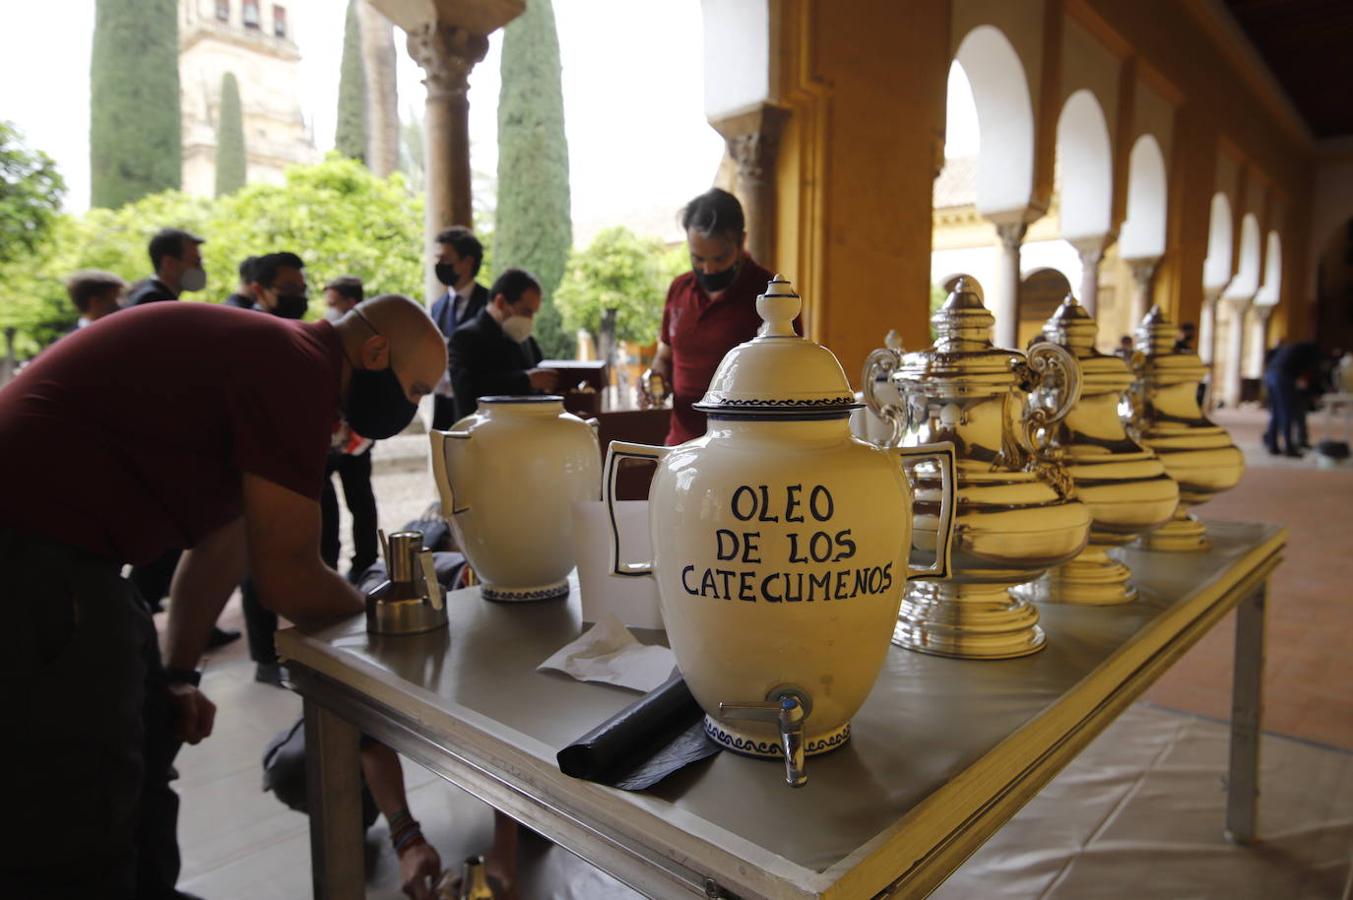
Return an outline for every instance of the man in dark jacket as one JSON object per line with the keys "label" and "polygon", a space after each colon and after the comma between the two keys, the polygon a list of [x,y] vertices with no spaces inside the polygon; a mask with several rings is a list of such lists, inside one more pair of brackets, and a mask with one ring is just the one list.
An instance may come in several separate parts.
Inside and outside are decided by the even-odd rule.
{"label": "man in dark jacket", "polygon": [[[456,225],[443,231],[437,237],[439,256],[435,267],[436,277],[448,290],[431,306],[431,316],[447,339],[462,325],[474,320],[490,301],[489,291],[476,280],[481,266],[484,252],[482,244],[468,228]],[[449,374],[438,386],[433,399],[433,427],[442,430],[449,428],[456,419]]]}
{"label": "man in dark jacket", "polygon": [[177,300],[183,291],[201,291],[207,282],[199,248],[206,240],[182,229],[164,228],[155,234],[147,247],[155,275],[134,284],[125,302],[128,307],[155,302]]}
{"label": "man in dark jacket", "polygon": [[1278,346],[1267,358],[1264,379],[1270,412],[1270,420],[1264,435],[1264,442],[1270,454],[1299,457],[1306,438],[1305,417],[1306,394],[1318,380],[1321,355],[1317,346],[1310,342],[1295,342]]}
{"label": "man in dark jacket", "polygon": [[535,316],[542,303],[541,287],[536,278],[524,269],[510,268],[501,274],[489,292],[492,299],[476,318],[455,330],[449,344],[449,364],[458,418],[472,414],[477,408],[479,398],[491,395],[517,395],[547,392],[555,389],[558,377],[555,371],[537,368],[543,356],[532,334]]}
{"label": "man in dark jacket", "polygon": [[251,287],[255,280],[254,271],[258,260],[257,256],[249,256],[240,263],[238,269],[239,282],[237,290],[224,299],[225,305],[243,309],[251,309],[255,306]]}

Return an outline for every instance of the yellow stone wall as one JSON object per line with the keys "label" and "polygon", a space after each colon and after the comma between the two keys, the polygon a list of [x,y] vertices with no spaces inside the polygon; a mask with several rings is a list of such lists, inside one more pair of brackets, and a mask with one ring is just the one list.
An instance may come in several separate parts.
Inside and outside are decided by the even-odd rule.
{"label": "yellow stone wall", "polygon": [[[932,184],[942,160],[946,81],[952,51],[971,28],[984,23],[1003,28],[1026,66],[1036,120],[1034,221],[1051,200],[1056,127],[1062,99],[1081,86],[1102,95],[1116,88],[1110,131],[1114,136],[1115,224],[1122,219],[1128,150],[1145,125],[1155,121],[1168,169],[1169,193],[1166,252],[1156,280],[1155,297],[1177,320],[1198,321],[1212,195],[1218,188],[1219,158],[1230,157],[1240,168],[1232,204],[1237,245],[1248,183],[1265,184],[1261,232],[1277,229],[1282,237],[1284,287],[1272,331],[1303,335],[1309,319],[1304,303],[1313,147],[1268,105],[1241,66],[1199,19],[1177,0],[908,0],[839,0],[830,4],[799,0],[772,0],[773,101],[790,109],[777,164],[776,263],[805,293],[809,334],[835,350],[851,377],[890,327],[899,328],[907,347],[927,341]],[[1110,252],[1100,282],[1117,284],[1108,300],[1117,309],[1128,302],[1128,273]]]}

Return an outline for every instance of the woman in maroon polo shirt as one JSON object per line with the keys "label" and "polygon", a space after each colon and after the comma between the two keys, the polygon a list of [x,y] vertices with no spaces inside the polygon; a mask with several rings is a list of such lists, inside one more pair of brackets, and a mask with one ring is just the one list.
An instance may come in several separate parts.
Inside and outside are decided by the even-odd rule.
{"label": "woman in maroon polo shirt", "polygon": [[666,443],[672,446],[702,435],[706,429],[706,416],[691,407],[703,396],[720,361],[731,348],[754,337],[761,323],[754,304],[773,274],[753,260],[745,249],[745,219],[739,200],[729,192],[716,188],[694,198],[683,210],[682,217],[693,270],[675,278],[668,291],[657,352],[651,368],[673,387],[673,411]]}

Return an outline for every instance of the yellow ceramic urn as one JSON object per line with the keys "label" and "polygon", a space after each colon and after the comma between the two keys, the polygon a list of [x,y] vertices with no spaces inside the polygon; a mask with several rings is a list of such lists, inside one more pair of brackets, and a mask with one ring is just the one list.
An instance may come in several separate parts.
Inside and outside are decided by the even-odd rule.
{"label": "yellow ceramic urn", "polygon": [[[1043,341],[1024,352],[993,347],[991,336],[994,319],[965,275],[932,320],[938,337],[930,349],[911,353],[885,348],[871,354],[863,377],[866,400],[875,414],[893,423],[896,437],[906,446],[935,441],[953,442],[958,454],[958,508],[950,577],[921,579],[907,587],[893,641],[911,650],[954,657],[985,659],[1020,657],[1040,650],[1046,641],[1035,606],[1008,590],[1076,557],[1086,545],[1090,522],[1089,508],[1073,498],[1073,485],[1049,444],[1051,430],[1068,415],[1079,394],[1079,369],[1074,358],[1062,348]],[[931,465],[917,465],[916,545],[930,546],[937,517],[939,478]],[[890,381],[902,402],[879,401],[879,381]]]}
{"label": "yellow ceramic urn", "polygon": [[1158,306],[1151,309],[1138,328],[1133,366],[1137,377],[1128,405],[1130,430],[1139,443],[1154,450],[1179,486],[1181,500],[1170,522],[1142,537],[1142,545],[1152,550],[1181,552],[1198,551],[1207,548],[1204,526],[1188,510],[1217,494],[1238,484],[1244,470],[1243,454],[1232,442],[1227,432],[1208,419],[1198,403],[1198,387],[1207,369],[1195,353],[1174,351],[1178,330]]}
{"label": "yellow ceramic urn", "polygon": [[1069,295],[1041,330],[1043,339],[1063,347],[1076,357],[1082,372],[1080,398],[1065,418],[1051,430],[1051,446],[1061,451],[1063,463],[1074,483],[1077,499],[1089,508],[1092,522],[1088,547],[1078,556],[1016,591],[1033,600],[1107,606],[1136,599],[1128,567],[1107,552],[1168,521],[1178,504],[1179,489],[1156,454],[1130,438],[1119,415],[1120,403],[1134,381],[1132,372],[1124,359],[1095,350],[1096,322],[1074,297]]}
{"label": "yellow ceramic urn", "polygon": [[[706,713],[705,732],[717,744],[746,755],[784,759],[788,783],[803,784],[805,757],[840,747],[850,737],[850,721],[870,691],[883,665],[905,583],[914,576],[944,577],[952,528],[954,451],[948,444],[885,450],[853,437],[849,429],[849,414],[858,406],[839,362],[828,349],[797,336],[792,325],[802,304],[789,282],[777,276],[755,303],[764,323],[756,338],[729,351],[697,408],[708,415],[708,433],[676,447],[611,442],[603,475],[603,494],[612,505],[617,465],[624,459],[646,459],[658,463],[648,496],[653,561],[625,562],[612,513],[614,574],[657,578],[663,622],[677,663],[692,693]],[[927,459],[935,472],[930,542],[940,548],[934,566],[923,570],[911,569],[912,495],[902,464],[909,459]]]}

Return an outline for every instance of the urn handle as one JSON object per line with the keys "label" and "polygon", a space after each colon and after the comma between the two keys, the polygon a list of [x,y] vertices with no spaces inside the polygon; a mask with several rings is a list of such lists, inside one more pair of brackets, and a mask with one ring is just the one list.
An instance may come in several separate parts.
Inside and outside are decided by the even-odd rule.
{"label": "urn handle", "polygon": [[[1046,450],[1052,439],[1052,427],[1059,423],[1070,413],[1081,397],[1082,379],[1080,367],[1074,356],[1061,346],[1048,341],[1038,341],[1027,350],[1026,387],[1031,393],[1043,389],[1051,391],[1057,402],[1053,407],[1036,404],[1027,409],[1024,416],[1024,424],[1030,445],[1040,454]],[[1060,373],[1060,381],[1055,388],[1044,384],[1053,372]]]}
{"label": "urn handle", "polygon": [[623,562],[620,557],[620,538],[615,509],[615,483],[620,462],[626,459],[639,459],[657,462],[663,459],[673,448],[667,447],[617,441],[611,441],[608,448],[603,478],[603,494],[607,506],[608,520],[612,535],[611,550],[612,573],[616,575],[633,576],[653,576],[653,560],[639,562]]}
{"label": "urn handle", "polygon": [[874,350],[867,358],[861,380],[861,387],[864,401],[869,412],[887,423],[891,429],[891,435],[886,446],[894,447],[900,442],[905,425],[903,420],[904,410],[897,405],[881,400],[877,394],[877,386],[880,381],[888,381],[901,363],[901,352],[891,346]]}
{"label": "urn handle", "polygon": [[431,459],[433,474],[441,499],[443,515],[449,519],[454,516],[469,511],[470,507],[457,507],[455,503],[455,492],[450,480],[447,462],[447,455],[454,445],[450,443],[451,440],[470,441],[472,437],[469,431],[434,431],[429,432],[431,447]]}
{"label": "urn handle", "polygon": [[895,448],[891,451],[902,460],[914,460],[933,459],[939,469],[941,484],[941,499],[938,524],[936,531],[935,560],[929,567],[915,567],[908,564],[907,579],[911,580],[920,578],[930,580],[949,578],[951,568],[952,541],[956,524],[955,514],[957,474],[956,470],[957,454],[954,444],[946,441],[909,447]]}

